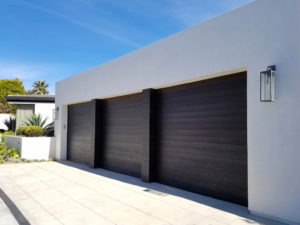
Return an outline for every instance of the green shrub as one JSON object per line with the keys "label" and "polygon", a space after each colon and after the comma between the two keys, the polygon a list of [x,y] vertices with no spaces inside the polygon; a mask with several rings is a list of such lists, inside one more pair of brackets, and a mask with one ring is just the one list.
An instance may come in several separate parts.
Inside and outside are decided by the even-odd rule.
{"label": "green shrub", "polygon": [[3,164],[5,162],[3,158],[0,157],[0,164]]}
{"label": "green shrub", "polygon": [[42,127],[38,126],[22,126],[17,129],[16,133],[18,136],[35,137],[43,136],[44,134],[44,129]]}
{"label": "green shrub", "polygon": [[14,135],[14,132],[12,131],[7,131],[3,133],[2,134],[1,139],[1,143],[4,143],[5,137],[7,135]]}
{"label": "green shrub", "polygon": [[44,135],[44,131],[42,127],[36,126],[27,126],[25,130],[25,132],[24,132],[26,137],[37,137],[42,136]]}
{"label": "green shrub", "polygon": [[0,144],[0,157],[3,156],[3,158],[6,154],[6,148],[5,144],[1,143]]}
{"label": "green shrub", "polygon": [[17,159],[21,156],[19,156],[19,153],[15,148],[11,148],[9,149],[8,150],[8,157],[10,158]]}
{"label": "green shrub", "polygon": [[5,144],[1,143],[3,144],[0,144],[0,157],[4,158],[6,155],[6,151],[8,152],[8,156],[9,158],[18,159],[19,157],[19,152],[14,148],[8,148]]}
{"label": "green shrub", "polygon": [[27,127],[28,126],[22,126],[18,128],[16,132],[16,135],[21,136],[25,136],[25,131]]}

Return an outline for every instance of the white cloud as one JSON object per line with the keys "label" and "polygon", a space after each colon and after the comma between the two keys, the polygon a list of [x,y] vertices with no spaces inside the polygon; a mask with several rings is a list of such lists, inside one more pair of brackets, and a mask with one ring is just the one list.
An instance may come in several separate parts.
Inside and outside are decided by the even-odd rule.
{"label": "white cloud", "polygon": [[99,27],[90,24],[74,18],[55,11],[37,4],[31,3],[24,0],[18,0],[19,3],[31,8],[37,10],[47,13],[60,18],[73,24],[81,27],[85,29],[100,35],[105,36],[120,42],[129,46],[137,48],[141,47],[141,44],[114,33],[109,30]]}
{"label": "white cloud", "polygon": [[27,79],[33,79],[38,77],[43,73],[43,69],[38,66],[33,65],[29,65],[14,63],[0,63],[0,77],[1,79],[8,78],[6,79],[14,78],[18,77],[18,78],[26,80]]}
{"label": "white cloud", "polygon": [[186,1],[178,0],[165,0],[169,2],[168,3],[169,7],[165,9],[168,14],[175,19],[184,26],[187,27],[194,25],[226,12],[234,8],[236,8],[254,0],[221,0],[217,1],[205,0],[184,0]]}

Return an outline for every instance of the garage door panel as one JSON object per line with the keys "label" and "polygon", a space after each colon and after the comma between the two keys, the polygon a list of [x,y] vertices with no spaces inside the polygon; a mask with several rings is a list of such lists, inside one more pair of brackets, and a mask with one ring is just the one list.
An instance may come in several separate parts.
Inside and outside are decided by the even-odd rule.
{"label": "garage door panel", "polygon": [[[214,160],[205,158],[205,157],[201,159],[199,157],[197,158],[192,159],[187,157],[178,158],[172,157],[168,157],[168,159],[164,160],[164,164],[159,167],[163,170],[168,171],[170,172],[174,170],[174,163],[176,166],[175,170],[180,168],[186,171],[188,169],[197,174],[200,174],[208,172],[213,173],[217,171],[219,171],[222,176],[225,175],[235,176],[239,177],[243,175],[244,177],[244,174],[247,170],[247,168],[243,168],[239,165],[246,162],[242,160],[240,162],[227,160],[226,159],[222,161],[220,159],[218,160]],[[228,175],[227,172],[231,172]],[[216,168],[216,164],[218,165]],[[219,174],[215,175],[218,176]]]}
{"label": "garage door panel", "polygon": [[139,156],[136,154],[140,153],[140,151],[141,145],[132,143],[115,143],[111,144],[107,144],[105,148],[110,150],[106,151],[105,152],[105,153],[110,154],[121,154],[130,156],[133,155]]}
{"label": "garage door panel", "polygon": [[73,161],[85,164],[89,164],[89,160],[94,151],[91,147],[91,121],[90,117],[92,112],[91,102],[87,103],[83,103],[68,106],[68,128],[67,132],[68,136],[67,151],[67,159]]}
{"label": "garage door panel", "polygon": [[[221,188],[227,193],[233,190],[240,193],[245,193],[246,195],[247,189],[242,184],[241,186],[241,182],[234,182],[234,180],[242,180],[244,176],[230,175],[226,174],[219,170],[211,170],[211,168],[205,169],[206,168],[202,168],[200,169],[204,171],[203,174],[196,173],[193,169],[190,174],[190,179],[193,179],[194,185],[187,188],[184,188],[190,191],[195,191],[197,187],[198,188],[202,189],[203,188],[210,189],[214,190],[216,188],[220,189]],[[180,168],[176,168],[174,172],[172,173],[176,173],[176,177],[169,176],[169,172],[167,171],[161,173],[164,177],[164,179],[169,180],[175,182],[179,185],[186,187],[188,185],[184,181],[186,178],[187,180],[186,175],[184,170],[180,170]],[[215,175],[216,173],[220,175],[216,176]],[[222,185],[221,186],[218,184],[222,183]],[[194,177],[198,177],[195,180]],[[235,193],[232,194],[235,195]]]}
{"label": "garage door panel", "polygon": [[194,115],[194,117],[176,118],[164,118],[164,123],[168,124],[173,123],[177,123],[178,125],[182,123],[184,123],[184,125],[189,124],[226,124],[231,123],[245,125],[243,124],[247,121],[246,120],[244,116],[235,115],[237,116],[228,116],[226,117],[222,116],[216,117],[218,116],[213,117],[209,117],[208,115],[203,116],[203,118],[199,119],[199,116],[202,116],[200,115]]}
{"label": "garage door panel", "polygon": [[[228,103],[233,103],[233,98],[235,103],[243,103],[245,99],[245,98],[241,96],[243,93],[239,92],[239,93],[233,95],[225,96],[219,96],[206,98],[200,99],[192,99],[188,97],[179,101],[179,99],[177,98],[173,98],[176,100],[172,101],[169,101],[165,99],[164,101],[163,97],[160,101],[161,104],[164,105],[164,110],[171,110],[166,107],[172,107],[183,108],[183,109],[188,106],[193,105],[199,105],[201,104],[203,106],[212,106],[216,104],[223,103],[221,104]],[[235,105],[234,109],[236,107]],[[221,99],[219,98],[222,97]]]}
{"label": "garage door panel", "polygon": [[141,97],[136,95],[134,98],[135,99],[128,99],[130,98],[129,96],[117,97],[119,99],[111,100],[109,99],[105,100],[106,104],[106,108],[107,112],[114,113],[118,113],[118,111],[121,111],[125,113],[134,113],[137,108],[138,110],[140,106],[138,105],[137,104],[138,101],[141,101]]}
{"label": "garage door panel", "polygon": [[[228,187],[223,185],[218,185],[217,182],[219,182],[217,179],[213,180],[205,180],[205,177],[199,177],[199,179],[198,180],[194,180],[195,184],[194,186],[191,186],[183,181],[187,178],[189,179],[193,179],[193,177],[188,177],[183,173],[179,172],[177,177],[167,176],[169,175],[165,174],[164,179],[169,183],[178,183],[179,187],[183,189],[194,192],[199,193],[199,190],[203,195],[207,195],[207,193],[211,193],[207,196],[213,196],[218,198],[218,196],[224,196],[233,197],[234,195],[234,200],[238,200],[235,198],[240,198],[239,201],[242,201],[243,199],[247,199],[246,194],[247,194],[247,190],[243,188],[244,189],[237,187],[239,186],[235,184],[233,185],[229,185],[232,187]],[[231,179],[233,178],[229,178],[227,179]]]}
{"label": "garage door panel", "polygon": [[244,78],[241,76],[244,76],[244,72],[240,73],[238,73],[236,77],[230,76],[225,76],[214,79],[209,79],[198,82],[188,83],[184,85],[180,85],[168,88],[163,89],[162,88],[161,93],[166,93],[165,97],[170,97],[167,94],[185,95],[187,93],[202,92],[203,90],[208,91],[225,90],[223,91],[234,89],[244,88],[246,87],[246,83],[244,82]]}
{"label": "garage door panel", "polygon": [[122,135],[122,133],[120,132],[113,132],[108,138],[108,142],[121,142],[121,143],[125,142],[136,144],[138,144],[140,149],[141,146],[140,145],[141,142],[140,139],[140,133],[142,132],[138,132],[131,134]]}
{"label": "garage door panel", "polygon": [[230,156],[230,157],[240,153],[241,154],[245,155],[244,150],[244,146],[236,145],[217,144],[215,143],[199,143],[181,142],[177,139],[176,141],[168,140],[162,140],[159,142],[161,146],[160,148],[164,148],[164,151],[159,151],[160,154],[166,153],[169,151],[179,151],[180,148],[181,150],[186,152],[190,150],[211,152],[216,151],[217,152],[216,157],[220,152],[227,151]]}
{"label": "garage door panel", "polygon": [[245,205],[247,204],[247,107],[246,84],[246,74],[242,73],[193,83],[164,89],[159,92],[158,108],[156,113],[158,138],[156,158],[157,159],[156,178],[159,182],[229,201]]}
{"label": "garage door panel", "polygon": [[119,161],[114,160],[114,161],[109,162],[105,162],[103,165],[103,167],[107,170],[108,170],[119,173],[125,174],[131,176],[138,177],[140,176],[140,172],[136,172],[140,170],[140,164],[136,163],[132,163],[132,164],[127,162]]}
{"label": "garage door panel", "polygon": [[[212,102],[208,102],[204,104],[197,104],[186,102],[181,102],[180,105],[179,105],[175,103],[171,105],[171,104],[167,107],[163,107],[160,112],[161,117],[162,116],[167,115],[170,113],[178,113],[176,114],[185,113],[189,113],[197,111],[195,112],[203,113],[207,112],[208,115],[211,111],[232,110],[241,110],[241,106],[243,109],[247,106],[245,102],[245,99],[235,99],[234,101],[230,99],[230,102],[224,102],[224,101],[217,103]],[[160,102],[159,106],[160,105],[167,105]],[[177,107],[176,111],[173,110],[174,107]]]}
{"label": "garage door panel", "polygon": [[169,157],[163,160],[167,161],[169,159],[175,158],[181,160],[188,159],[192,161],[194,161],[198,160],[199,162],[203,161],[212,162],[217,162],[221,164],[228,164],[234,166],[239,166],[241,170],[242,169],[247,167],[243,163],[248,160],[246,155],[239,151],[221,150],[218,148],[212,149],[214,148],[204,148],[198,147],[193,149],[191,148],[182,147],[176,146],[178,147],[174,147],[166,149],[162,152],[160,153],[159,157]]}
{"label": "garage door panel", "polygon": [[[125,132],[126,128],[128,131],[128,126],[131,126],[135,128],[140,129],[140,125],[141,118],[136,117],[136,118],[132,120],[128,120],[125,118],[122,120],[108,121],[107,120],[105,125],[111,130],[122,130],[122,132]],[[139,121],[137,121],[138,119]]]}
{"label": "garage door panel", "polygon": [[171,131],[169,131],[168,138],[170,140],[174,140],[171,142],[178,140],[178,136],[180,136],[181,140],[180,142],[189,143],[207,143],[218,144],[235,145],[239,145],[244,146],[245,141],[247,141],[247,140],[244,136],[240,135],[234,136],[235,135],[228,136],[223,136],[225,137],[219,136],[206,135],[201,136],[197,135],[191,135],[183,134],[185,135],[180,135]]}
{"label": "garage door panel", "polygon": [[191,137],[230,137],[243,138],[246,140],[247,140],[247,136],[246,138],[247,132],[245,131],[233,131],[229,132],[225,130],[193,130],[175,129],[170,129],[166,132],[168,132],[168,134],[172,136],[173,135],[184,137],[186,136]]}
{"label": "garage door panel", "polygon": [[238,95],[245,92],[246,91],[242,88],[236,89],[230,89],[226,90],[222,89],[214,90],[206,90],[204,87],[202,90],[198,87],[198,91],[192,92],[187,92],[184,94],[173,94],[169,96],[164,96],[164,93],[162,96],[161,101],[165,103],[173,103],[186,101],[189,102],[194,102],[205,103],[210,100],[216,102],[220,101],[220,100],[219,96],[223,98],[225,102],[234,96]]}
{"label": "garage door panel", "polygon": [[[140,117],[140,106],[139,108],[135,108],[129,111],[129,110],[125,108],[124,110],[120,109],[115,109],[107,110],[106,113],[110,115],[107,119],[107,121],[112,121],[117,120],[122,121],[122,120],[127,118],[132,120],[136,117]],[[122,111],[122,114],[120,114],[120,111]],[[112,119],[113,118],[115,119]]]}
{"label": "garage door panel", "polygon": [[247,203],[247,191],[241,191],[240,189],[228,188],[222,186],[218,186],[211,184],[210,183],[209,188],[208,188],[206,183],[202,183],[198,182],[196,186],[191,186],[187,183],[181,182],[186,176],[182,175],[184,176],[178,176],[178,180],[173,177],[164,177],[165,180],[167,184],[174,183],[178,183],[178,187],[179,185],[181,189],[184,189],[193,192],[200,193],[203,195],[209,196],[213,196],[214,198],[223,199],[230,199],[232,203],[233,202],[238,202],[242,205],[246,205]]}
{"label": "garage door panel", "polygon": [[[90,112],[90,108],[82,105],[83,104],[90,104],[88,103],[84,103],[80,104],[70,105],[68,111],[69,109],[68,116],[69,117],[76,117],[77,120],[82,120],[80,119],[88,118],[89,112]],[[79,113],[82,116],[78,117]],[[81,106],[83,108],[78,108]]]}
{"label": "garage door panel", "polygon": [[242,114],[246,113],[246,110],[238,108],[233,109],[227,108],[225,109],[219,109],[218,111],[210,109],[205,110],[203,109],[199,110],[199,109],[195,112],[191,110],[186,112],[177,112],[180,110],[174,111],[176,112],[171,112],[163,114],[163,112],[160,116],[160,118],[172,119],[189,118],[197,118],[200,116],[207,118],[223,117],[224,118],[236,116],[240,116]]}
{"label": "garage door panel", "polygon": [[119,151],[112,151],[106,154],[106,159],[111,162],[115,160],[116,161],[123,161],[124,163],[137,164],[141,164],[134,159],[138,153],[133,152],[129,154],[130,153],[126,153]]}
{"label": "garage door panel", "polygon": [[175,123],[161,124],[161,130],[164,131],[175,129],[186,130],[215,130],[226,131],[230,132],[231,130],[235,131],[239,130],[244,131],[247,127],[247,125],[243,123],[217,123],[201,122],[203,123],[198,122],[200,123],[187,123],[181,124]]}
{"label": "garage door panel", "polygon": [[103,101],[104,114],[103,131],[104,142],[102,152],[102,167],[113,171],[135,176],[140,176],[141,164],[141,158],[140,154],[142,146],[141,133],[140,134],[141,126],[141,93],[132,95],[108,99]]}

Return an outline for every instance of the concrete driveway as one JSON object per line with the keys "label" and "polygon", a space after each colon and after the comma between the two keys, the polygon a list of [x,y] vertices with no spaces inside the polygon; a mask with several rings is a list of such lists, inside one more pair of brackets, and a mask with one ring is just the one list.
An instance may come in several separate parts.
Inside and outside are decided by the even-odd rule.
{"label": "concrete driveway", "polygon": [[53,225],[57,224],[84,225],[98,224],[103,225],[110,225],[114,224],[127,225],[221,225],[230,224],[234,225],[241,224],[272,224],[276,225],[281,223],[250,215],[246,208],[236,205],[155,183],[148,184],[140,181],[139,179],[123,175],[100,169],[91,169],[86,166],[69,162],[62,163],[54,162],[47,162],[43,163],[0,165],[0,187],[29,222],[31,224]]}

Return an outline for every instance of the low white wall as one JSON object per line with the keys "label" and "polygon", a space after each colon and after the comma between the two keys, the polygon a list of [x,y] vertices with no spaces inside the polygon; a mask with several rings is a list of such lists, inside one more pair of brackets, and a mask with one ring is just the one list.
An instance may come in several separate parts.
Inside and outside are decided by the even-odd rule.
{"label": "low white wall", "polygon": [[5,124],[4,123],[4,122],[5,119],[9,119],[10,115],[11,114],[0,114],[0,129],[1,129],[7,130],[7,128]]}
{"label": "low white wall", "polygon": [[6,136],[5,139],[5,145],[6,145],[11,148],[16,148],[19,152],[21,158],[35,160],[33,159],[39,160],[43,160],[41,159],[47,160],[51,158],[54,158],[55,154],[55,138],[53,137],[31,137],[11,136]]}
{"label": "low white wall", "polygon": [[18,150],[20,154],[22,139],[23,138],[16,136],[5,136],[5,145],[9,147],[10,148],[14,148]]}

